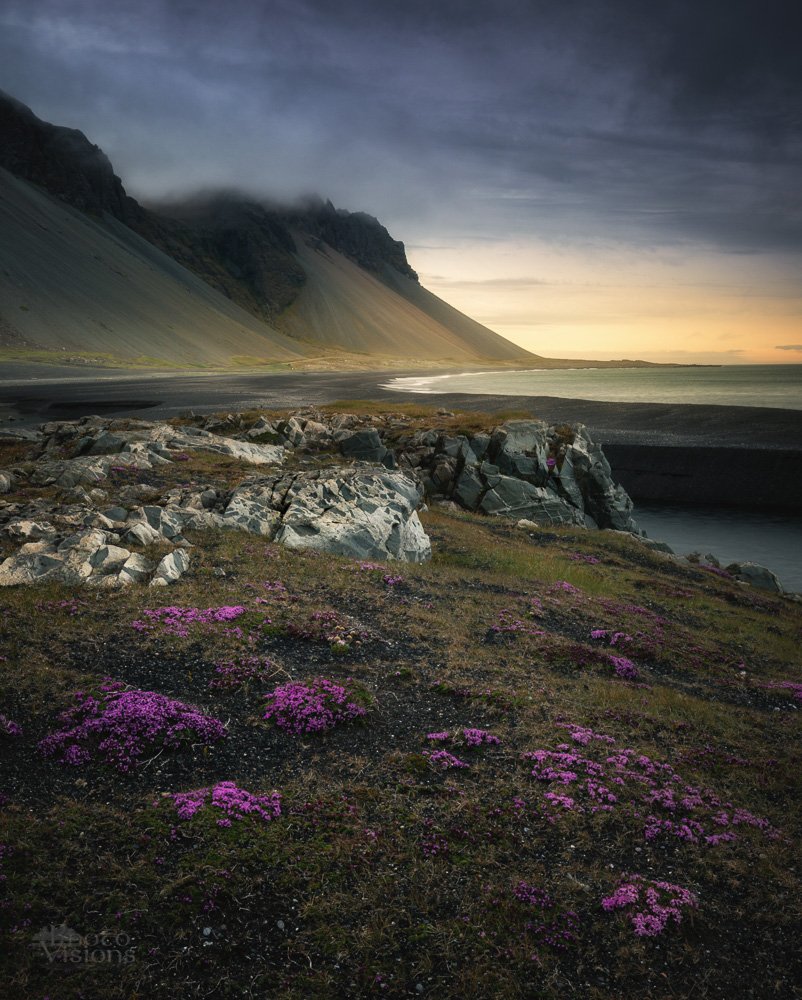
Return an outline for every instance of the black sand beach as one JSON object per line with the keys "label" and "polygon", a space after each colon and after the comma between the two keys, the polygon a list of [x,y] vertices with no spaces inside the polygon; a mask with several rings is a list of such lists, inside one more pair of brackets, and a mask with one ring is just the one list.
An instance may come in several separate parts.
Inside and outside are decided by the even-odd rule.
{"label": "black sand beach", "polygon": [[636,499],[802,510],[802,411],[749,407],[605,402],[544,396],[515,396],[455,394],[420,396],[382,388],[390,379],[409,372],[310,373],[306,372],[204,374],[83,369],[7,362],[0,373],[0,426],[31,427],[46,420],[73,419],[89,414],[138,416],[147,419],[165,419],[192,411],[197,414],[250,408],[291,409],[349,399],[374,400],[384,406],[415,401],[440,408],[505,413],[513,410],[552,422],[585,422],[595,439],[602,442],[619,479]]}

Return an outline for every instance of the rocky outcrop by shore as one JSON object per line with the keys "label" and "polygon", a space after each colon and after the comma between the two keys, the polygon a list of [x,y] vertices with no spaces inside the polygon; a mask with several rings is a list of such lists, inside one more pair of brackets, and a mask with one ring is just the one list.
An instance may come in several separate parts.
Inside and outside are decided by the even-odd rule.
{"label": "rocky outcrop by shore", "polygon": [[[161,587],[176,580],[189,568],[191,545],[184,532],[217,529],[241,530],[267,538],[288,548],[309,549],[357,558],[419,562],[430,558],[431,546],[416,512],[424,501],[450,501],[467,510],[546,524],[635,531],[630,497],[612,481],[610,466],[583,426],[554,428],[537,421],[510,421],[485,434],[466,435],[410,428],[409,421],[302,412],[280,420],[257,419],[246,425],[240,417],[207,420],[204,427],[91,417],[47,424],[20,439],[31,444],[29,458],[2,474],[7,498],[0,507],[0,535],[22,545],[0,565],[0,586],[46,580],[113,588],[139,582]],[[113,504],[101,486],[114,474],[132,477],[187,458],[190,452],[208,452],[265,468],[228,489],[205,485],[162,491],[143,482],[125,482]],[[22,485],[53,488],[52,498],[15,501],[14,492]],[[161,546],[157,558],[148,550]]]}

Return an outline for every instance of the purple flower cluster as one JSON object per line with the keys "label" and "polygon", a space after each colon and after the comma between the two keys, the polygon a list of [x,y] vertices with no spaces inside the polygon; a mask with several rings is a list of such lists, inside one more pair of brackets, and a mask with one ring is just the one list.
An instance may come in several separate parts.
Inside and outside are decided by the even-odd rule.
{"label": "purple flower cluster", "polygon": [[573,561],[582,562],[593,565],[601,563],[601,560],[597,557],[589,554],[579,553],[574,553],[569,557]]}
{"label": "purple flower cluster", "polygon": [[615,646],[619,644],[628,644],[633,641],[632,637],[626,633],[619,631],[603,629],[595,629],[591,630],[590,637],[595,640],[606,640],[611,646]]}
{"label": "purple flower cluster", "polygon": [[220,810],[226,815],[217,821],[217,825],[223,827],[231,827],[232,820],[239,821],[249,815],[268,823],[281,815],[281,796],[276,790],[266,795],[255,795],[239,787],[233,782],[219,782],[214,786],[183,793],[174,793],[172,797],[179,818],[183,820],[190,819],[208,803],[212,807]]}
{"label": "purple flower cluster", "polygon": [[555,593],[563,592],[570,595],[576,595],[581,593],[580,589],[573,585],[567,581],[562,580],[556,582],[549,588],[550,592]]}
{"label": "purple flower cluster", "polygon": [[63,763],[78,765],[89,763],[94,752],[104,762],[124,773],[129,772],[147,750],[178,747],[188,741],[209,745],[223,738],[227,731],[220,721],[201,713],[198,709],[155,692],[135,690],[123,691],[119,682],[108,682],[101,686],[101,693],[96,697],[81,691],[74,693],[75,705],[62,714],[61,719],[68,727],[47,736],[38,745],[43,755],[57,757]]}
{"label": "purple flower cluster", "polygon": [[592,740],[611,744],[615,743],[615,739],[607,735],[594,732],[592,729],[568,722],[558,722],[554,724],[559,728],[564,728],[569,730],[569,734],[574,742],[586,747]]}
{"label": "purple flower cluster", "polygon": [[426,752],[430,763],[437,767],[444,769],[457,769],[469,767],[469,765],[444,749],[432,752]]}
{"label": "purple flower cluster", "polygon": [[640,674],[634,662],[626,657],[610,654],[609,659],[613,666],[616,676],[626,680],[635,680],[639,678]]}
{"label": "purple flower cluster", "polygon": [[679,926],[683,916],[683,909],[697,909],[698,903],[696,896],[688,889],[668,882],[646,879],[639,875],[624,876],[624,878],[611,896],[604,898],[601,904],[604,910],[608,912],[618,909],[626,909],[639,907],[638,911],[629,914],[635,935],[643,937],[654,937],[660,935],[671,920]]}
{"label": "purple flower cluster", "polygon": [[544,890],[527,882],[522,880],[513,889],[513,895],[520,901],[524,903],[544,910],[552,908],[554,904],[552,897]]}
{"label": "purple flower cluster", "polygon": [[382,577],[383,582],[386,586],[391,588],[399,584],[404,582],[404,578],[399,575],[386,574]]}
{"label": "purple flower cluster", "polygon": [[250,681],[254,680],[263,681],[269,678],[276,670],[275,664],[271,660],[254,656],[242,656],[237,659],[217,664],[215,668],[215,677],[211,679],[208,686],[211,690],[234,691],[238,690]]}
{"label": "purple flower cluster", "polygon": [[0,713],[0,736],[17,737],[22,736],[22,729],[17,723],[10,719],[4,714]]}
{"label": "purple flower cluster", "polygon": [[352,700],[352,695],[347,688],[319,676],[309,683],[291,682],[281,685],[266,696],[268,703],[264,718],[272,721],[279,727],[297,735],[328,730],[341,723],[356,719],[366,714],[366,708]]}
{"label": "purple flower cluster", "polygon": [[463,735],[467,746],[479,746],[483,744],[496,745],[500,744],[500,739],[494,735],[485,730],[474,728],[464,728]]}
{"label": "purple flower cluster", "polygon": [[187,608],[171,606],[154,609],[147,609],[142,612],[144,619],[132,622],[132,628],[141,633],[153,631],[160,624],[166,634],[181,637],[188,637],[191,625],[208,625],[235,620],[247,611],[244,606],[225,606],[202,609],[191,607]]}
{"label": "purple flower cluster", "polygon": [[[533,764],[531,774],[538,781],[551,787],[544,795],[546,817],[553,822],[555,818],[548,807],[581,813],[609,812],[626,808],[642,825],[644,839],[651,841],[664,834],[689,843],[712,847],[737,839],[734,827],[748,826],[758,829],[771,838],[779,836],[767,820],[722,800],[714,792],[686,784],[669,764],[656,761],[632,749],[618,749],[597,760],[572,750],[568,744],[562,743],[554,750],[543,749],[525,753],[523,759]],[[586,745],[593,741],[612,743],[612,738],[581,727],[563,723],[559,725],[570,730],[575,742]]]}
{"label": "purple flower cluster", "polygon": [[437,732],[431,732],[426,735],[427,740],[435,742],[444,742],[450,740],[450,733],[447,731],[439,731]]}

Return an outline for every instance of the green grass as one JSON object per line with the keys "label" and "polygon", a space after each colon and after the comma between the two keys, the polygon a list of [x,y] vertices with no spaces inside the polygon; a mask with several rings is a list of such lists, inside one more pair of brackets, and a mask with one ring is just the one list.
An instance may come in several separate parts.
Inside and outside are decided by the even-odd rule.
{"label": "green grass", "polygon": [[[801,606],[665,560],[619,535],[568,528],[523,532],[511,524],[433,508],[421,516],[435,548],[430,564],[387,566],[404,579],[395,587],[346,559],[291,552],[233,530],[195,534],[192,570],[168,591],[136,587],[103,593],[54,585],[7,589],[0,596],[0,712],[22,725],[22,738],[0,737],[0,842],[10,850],[0,858],[0,976],[11,996],[98,1000],[138,997],[510,997],[515,998],[794,997],[802,980],[798,939],[802,916],[800,735],[802,712],[787,693],[762,686],[771,680],[801,680]],[[683,779],[767,820],[781,832],[775,840],[752,826],[738,826],[739,840],[711,847],[668,837],[645,840],[642,819],[624,805],[610,813],[545,812],[545,792],[521,754],[571,741],[560,722],[584,725],[673,768]],[[229,737],[219,745],[157,754],[129,776],[96,763],[73,769],[42,758],[36,747],[79,689],[91,689],[107,676],[201,706],[228,725]],[[271,684],[320,676],[351,681],[371,706],[365,722],[298,739],[262,720],[264,684],[229,693],[209,689],[218,662],[256,654],[272,661]],[[625,871],[679,883],[698,895],[699,908],[657,938],[637,938],[625,918],[600,906]],[[281,791],[283,816],[268,825],[246,820],[221,828],[211,807],[179,822],[168,794],[227,780],[256,792]],[[51,963],[31,942],[36,931],[63,923],[83,934],[127,935],[134,950],[130,961]],[[240,634],[224,627],[192,628],[187,637],[131,629],[145,609],[166,606],[244,605]],[[620,629],[633,637],[639,681],[618,681],[590,637],[591,628]],[[164,477],[232,485],[246,471],[240,463],[198,453]],[[449,730],[451,751],[471,767],[443,772],[428,762],[427,732]],[[339,655],[323,633],[299,637],[320,612],[331,612],[355,637]],[[563,920],[567,910],[578,913],[578,936],[562,950],[543,940],[540,923]],[[555,904],[548,912],[527,908],[512,893],[521,879],[547,890]],[[460,732],[465,727],[486,728],[502,740],[499,746],[464,747]],[[524,623],[524,631],[493,633],[503,612]],[[571,747],[604,762],[607,744]]]}

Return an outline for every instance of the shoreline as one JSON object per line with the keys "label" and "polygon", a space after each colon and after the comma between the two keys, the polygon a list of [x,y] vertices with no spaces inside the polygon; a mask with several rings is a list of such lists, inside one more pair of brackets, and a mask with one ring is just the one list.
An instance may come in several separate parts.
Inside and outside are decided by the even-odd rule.
{"label": "shoreline", "polygon": [[553,396],[520,396],[462,393],[417,394],[384,388],[389,378],[424,374],[408,370],[361,372],[190,373],[90,372],[32,365],[6,366],[0,385],[0,429],[29,428],[50,420],[75,419],[91,414],[163,420],[189,413],[201,414],[252,409],[293,410],[352,400],[375,402],[377,409],[410,406],[488,413],[502,419],[512,416],[538,418],[551,424],[583,423],[608,455],[617,478],[635,500],[802,512],[802,410],[708,404],[623,403]]}
{"label": "shoreline", "polygon": [[407,370],[372,372],[162,373],[127,371],[111,376],[105,368],[91,371],[29,365],[5,366],[0,385],[0,415],[18,426],[30,426],[47,420],[76,418],[102,409],[103,413],[164,419],[190,410],[200,413],[249,408],[290,409],[348,400],[371,400],[381,405],[410,404],[475,412],[521,411],[551,423],[584,422],[602,443],[670,447],[730,447],[787,450],[802,450],[802,410],[708,404],[620,403],[547,395],[538,396],[453,393],[422,395],[383,388],[389,377],[424,375]]}

